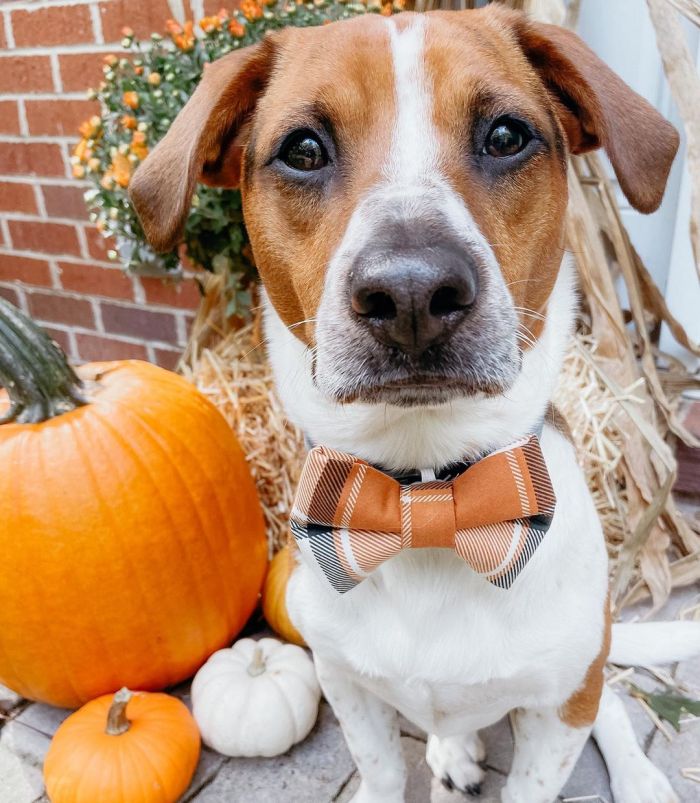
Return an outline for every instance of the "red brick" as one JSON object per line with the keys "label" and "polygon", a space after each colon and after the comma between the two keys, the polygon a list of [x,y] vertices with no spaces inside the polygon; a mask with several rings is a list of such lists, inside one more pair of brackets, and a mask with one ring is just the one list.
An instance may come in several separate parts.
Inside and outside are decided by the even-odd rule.
{"label": "red brick", "polygon": [[175,319],[173,315],[168,313],[152,311],[144,308],[119,306],[108,302],[102,302],[101,306],[103,323],[106,330],[110,333],[128,335],[156,341],[175,343],[177,339]]}
{"label": "red brick", "polygon": [[110,297],[133,301],[133,287],[132,280],[119,268],[106,268],[85,264],[80,264],[65,262],[59,262],[61,283],[64,289],[84,294]]}
{"label": "red brick", "polygon": [[147,3],[142,0],[106,0],[99,5],[102,21],[102,28],[105,42],[117,42],[122,38],[121,30],[127,25],[134,30],[137,37],[145,37],[154,32],[162,33],[167,19],[173,16],[166,0],[151,0]]}
{"label": "red brick", "polygon": [[114,248],[114,242],[113,238],[105,238],[93,225],[89,225],[84,228],[89,254],[91,258],[102,261],[108,260],[107,253],[109,249]]}
{"label": "red brick", "polygon": [[10,54],[0,56],[0,92],[13,93],[52,92],[54,87],[49,56],[18,56]]}
{"label": "red brick", "polygon": [[103,78],[103,69],[105,53],[81,53],[79,54],[63,54],[58,57],[62,83],[64,91],[85,91],[90,88],[97,88]]}
{"label": "red brick", "polygon": [[178,350],[174,350],[155,348],[154,351],[155,357],[155,361],[159,366],[169,370],[175,370],[182,354],[182,352]]}
{"label": "red brick", "polygon": [[13,100],[11,101],[0,101],[0,134],[13,135],[19,135],[20,131],[19,116],[17,102]]}
{"label": "red brick", "polygon": [[20,250],[30,250],[53,254],[65,254],[80,255],[80,248],[75,226],[41,221],[24,221],[12,220],[8,222],[14,249]]}
{"label": "red brick", "polygon": [[84,197],[84,190],[78,186],[48,185],[42,185],[42,190],[46,211],[49,216],[84,220],[88,218],[88,213]]}
{"label": "red brick", "polygon": [[18,307],[20,306],[19,296],[17,292],[14,288],[0,285],[0,297],[1,297]]}
{"label": "red brick", "polygon": [[65,167],[59,144],[39,143],[14,143],[10,146],[4,145],[0,148],[0,173],[11,175],[22,175],[65,176]]}
{"label": "red brick", "polygon": [[76,333],[76,339],[79,358],[84,361],[102,361],[132,359],[147,359],[147,352],[145,346],[128,342],[123,340],[88,334]]}
{"label": "red brick", "polygon": [[61,348],[65,353],[69,353],[71,350],[70,339],[67,331],[55,328],[44,324],[42,327],[49,335]]}
{"label": "red brick", "polygon": [[19,212],[33,214],[37,214],[37,209],[34,191],[31,185],[27,184],[10,182],[0,182],[0,211],[11,212]]}
{"label": "red brick", "polygon": [[47,261],[28,257],[4,254],[0,254],[0,281],[18,280],[31,285],[51,286],[52,280],[49,265]]}
{"label": "red brick", "polygon": [[39,320],[89,328],[94,328],[95,324],[92,307],[89,301],[51,293],[32,292],[28,294],[29,307],[31,315]]}
{"label": "red brick", "polygon": [[75,44],[93,41],[93,31],[89,8],[85,5],[62,5],[37,9],[19,10],[12,12],[11,21],[16,47],[40,46],[47,47],[62,44]]}
{"label": "red brick", "polygon": [[85,120],[100,111],[97,102],[85,100],[28,100],[25,104],[30,135],[67,136],[78,136],[78,127]]}
{"label": "red brick", "polygon": [[192,279],[188,279],[177,282],[173,282],[157,278],[143,277],[140,282],[144,288],[146,299],[149,304],[159,304],[188,309],[197,309],[202,297],[197,283]]}
{"label": "red brick", "polygon": [[[203,6],[204,14],[205,16],[216,15],[221,8],[226,9],[230,14],[233,10],[240,9],[240,4],[239,0],[227,0],[227,2],[223,2],[220,0],[204,0]],[[197,3],[190,0],[190,8],[191,6],[190,16],[194,18],[199,12],[197,7]]]}

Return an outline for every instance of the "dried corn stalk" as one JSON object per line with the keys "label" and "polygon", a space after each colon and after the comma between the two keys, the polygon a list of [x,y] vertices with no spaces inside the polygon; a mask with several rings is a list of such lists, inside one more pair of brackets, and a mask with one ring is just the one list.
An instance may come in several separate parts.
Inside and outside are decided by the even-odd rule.
{"label": "dried corn stalk", "polygon": [[[700,78],[694,60],[691,56],[679,18],[669,6],[669,0],[647,0],[652,22],[655,28],[657,43],[671,91],[683,119],[686,136],[686,159],[691,181],[691,208],[690,233],[696,269],[700,278]],[[700,19],[699,5],[687,2],[683,4],[673,2],[674,6],[683,5],[694,9],[697,16],[696,25]]]}

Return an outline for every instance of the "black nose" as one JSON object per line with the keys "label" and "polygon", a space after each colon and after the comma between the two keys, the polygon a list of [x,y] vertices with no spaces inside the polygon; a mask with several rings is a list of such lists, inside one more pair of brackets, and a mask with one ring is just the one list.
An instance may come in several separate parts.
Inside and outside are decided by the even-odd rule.
{"label": "black nose", "polygon": [[430,346],[443,341],[466,316],[476,300],[478,289],[477,271],[469,254],[460,248],[425,248],[395,249],[381,254],[363,253],[355,262],[350,283],[351,305],[357,316],[368,325],[378,340],[414,356],[419,356]]}

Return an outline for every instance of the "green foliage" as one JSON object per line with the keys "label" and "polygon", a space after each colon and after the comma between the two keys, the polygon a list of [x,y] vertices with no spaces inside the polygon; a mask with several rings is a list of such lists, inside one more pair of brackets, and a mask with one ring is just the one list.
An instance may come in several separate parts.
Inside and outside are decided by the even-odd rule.
{"label": "green foliage", "polygon": [[632,695],[641,699],[662,719],[670,723],[676,731],[680,731],[680,717],[684,712],[695,716],[700,716],[700,702],[669,691],[660,693],[645,692],[634,684],[630,684]]}
{"label": "green foliage", "polygon": [[[194,90],[206,64],[226,54],[259,41],[268,30],[289,26],[310,26],[355,16],[368,10],[364,4],[321,0],[309,3],[279,2],[263,6],[255,0],[243,0],[241,10],[202,19],[199,24],[199,36],[195,36],[193,22],[181,26],[171,20],[166,24],[167,36],[153,34],[147,43],[138,42],[127,28],[121,44],[127,52],[123,57],[106,56],[103,83],[89,95],[100,102],[101,113],[81,125],[82,138],[72,157],[74,176],[88,180],[95,186],[84,194],[93,220],[105,236],[114,236],[119,250],[109,252],[111,258],[120,260],[126,268],[135,272],[156,272],[178,268],[181,252],[176,250],[156,256],[147,244],[140,224],[126,194],[131,174],[165,133]],[[244,311],[249,303],[249,286],[256,274],[241,211],[240,192],[199,186],[185,229],[183,245],[189,260],[206,269],[228,272],[233,312]]]}

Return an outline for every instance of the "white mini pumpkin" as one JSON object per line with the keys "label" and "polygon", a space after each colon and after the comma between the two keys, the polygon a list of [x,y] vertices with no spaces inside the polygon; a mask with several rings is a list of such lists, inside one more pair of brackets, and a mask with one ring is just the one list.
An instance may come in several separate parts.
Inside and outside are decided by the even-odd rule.
{"label": "white mini pumpkin", "polygon": [[215,652],[196,674],[192,686],[193,713],[205,744],[224,755],[249,757],[260,756],[268,757],[280,755],[307,736],[316,721],[321,693],[312,660],[301,647],[269,638],[257,641],[247,638],[238,641],[230,648]]}

